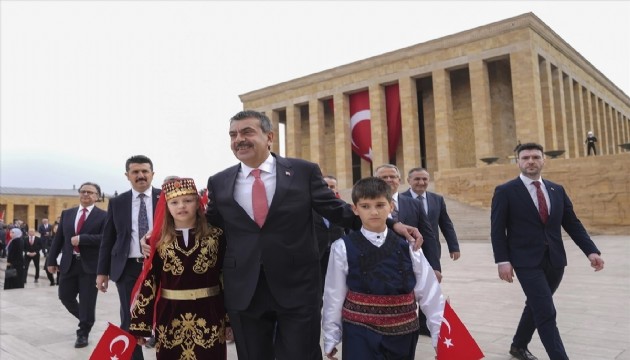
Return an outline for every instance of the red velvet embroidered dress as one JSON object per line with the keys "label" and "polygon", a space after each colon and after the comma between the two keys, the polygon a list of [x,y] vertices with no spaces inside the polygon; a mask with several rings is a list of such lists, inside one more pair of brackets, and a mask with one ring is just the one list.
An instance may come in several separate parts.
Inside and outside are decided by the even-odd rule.
{"label": "red velvet embroidered dress", "polygon": [[[225,314],[222,291],[219,291],[220,277],[220,239],[221,229],[211,227],[211,236],[198,238],[191,229],[187,247],[181,231],[177,230],[177,241],[157,249],[151,269],[141,285],[137,299],[132,305],[130,332],[137,336],[151,337],[153,317],[155,311],[155,329],[157,360],[173,359],[224,360],[227,356],[225,340]],[[174,299],[185,296],[186,299]]]}

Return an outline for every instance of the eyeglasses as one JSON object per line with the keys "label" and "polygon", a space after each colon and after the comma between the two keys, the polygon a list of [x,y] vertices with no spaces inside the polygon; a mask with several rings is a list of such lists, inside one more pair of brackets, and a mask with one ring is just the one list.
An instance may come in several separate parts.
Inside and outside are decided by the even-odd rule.
{"label": "eyeglasses", "polygon": [[92,191],[86,190],[79,190],[79,193],[82,195],[92,195],[97,193]]}

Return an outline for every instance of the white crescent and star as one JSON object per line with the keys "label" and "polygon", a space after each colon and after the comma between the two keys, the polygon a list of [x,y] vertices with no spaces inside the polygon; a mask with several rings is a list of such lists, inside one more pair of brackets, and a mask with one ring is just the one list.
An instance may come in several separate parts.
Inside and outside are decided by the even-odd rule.
{"label": "white crescent and star", "polygon": [[[361,110],[357,112],[352,115],[350,120],[351,124],[351,133],[356,125],[362,121],[370,121],[371,117],[371,113],[369,109],[365,109],[367,110]],[[353,147],[357,147],[356,143],[355,143],[353,138],[351,139]]]}
{"label": "white crescent and star", "polygon": [[[110,353],[112,353],[112,351],[113,347],[116,342],[123,342],[124,346],[124,348],[121,352],[121,354],[125,352],[129,346],[129,339],[124,335],[119,335],[113,339],[110,343],[109,348]],[[114,360],[118,359],[116,355],[115,355],[110,359]]]}
{"label": "white crescent and star", "polygon": [[[371,112],[369,109],[361,110],[352,115],[350,120],[351,124],[351,133],[356,125],[363,121],[371,121]],[[370,145],[367,153],[362,155],[365,158],[372,159],[372,149]],[[353,137],[351,137],[352,147],[358,148],[355,142]]]}
{"label": "white crescent and star", "polygon": [[[449,348],[455,345],[452,343],[452,339],[442,335],[445,335],[441,333],[440,332],[440,337],[444,337],[444,343],[448,349]],[[450,334],[451,330],[451,328],[450,324],[446,318],[442,317],[442,324],[446,325],[446,326],[448,330],[448,334]]]}

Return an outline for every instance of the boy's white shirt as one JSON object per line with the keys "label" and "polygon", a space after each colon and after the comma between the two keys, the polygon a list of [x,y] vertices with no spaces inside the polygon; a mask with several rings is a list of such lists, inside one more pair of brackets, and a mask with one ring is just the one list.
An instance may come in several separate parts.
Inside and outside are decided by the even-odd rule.
{"label": "boy's white shirt", "polygon": [[[348,289],[346,283],[346,278],[348,274],[348,264],[345,244],[342,239],[338,239],[331,245],[330,256],[325,282],[323,305],[322,327],[325,353],[329,354],[342,340],[342,309]],[[433,271],[421,250],[414,251],[410,245],[409,249],[416,281],[414,292],[418,305],[427,318],[427,326],[431,333],[433,347],[436,347],[444,309],[445,301],[438,281]],[[378,247],[382,246],[387,235],[387,229],[381,233],[375,233],[362,228],[361,233],[374,245]]]}

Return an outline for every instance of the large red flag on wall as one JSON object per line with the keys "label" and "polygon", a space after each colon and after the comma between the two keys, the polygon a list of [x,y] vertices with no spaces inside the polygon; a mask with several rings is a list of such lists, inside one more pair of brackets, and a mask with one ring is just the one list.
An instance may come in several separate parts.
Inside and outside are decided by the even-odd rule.
{"label": "large red flag on wall", "polygon": [[361,92],[349,95],[349,101],[351,128],[352,151],[368,162],[372,162],[371,135],[371,117],[369,99],[369,93],[368,90]]}
{"label": "large red flag on wall", "polygon": [[386,113],[388,129],[388,151],[389,159],[393,159],[395,155],[401,136],[401,109],[399,89],[399,84],[394,84],[385,87],[386,105]]}
{"label": "large red flag on wall", "polygon": [[462,322],[451,307],[447,300],[444,308],[443,319],[440,330],[437,348],[437,360],[479,360],[485,356],[475,341]]}

